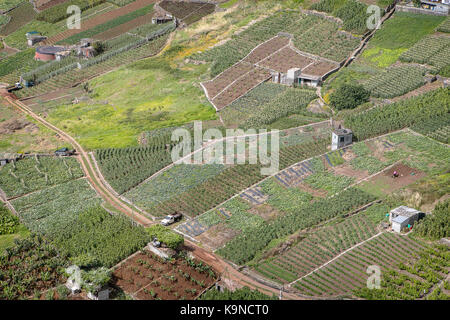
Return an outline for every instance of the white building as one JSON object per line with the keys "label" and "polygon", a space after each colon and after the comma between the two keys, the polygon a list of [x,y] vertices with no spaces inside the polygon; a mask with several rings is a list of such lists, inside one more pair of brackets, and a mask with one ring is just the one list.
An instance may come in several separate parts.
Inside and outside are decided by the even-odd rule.
{"label": "white building", "polygon": [[390,211],[389,220],[392,226],[393,231],[400,233],[402,230],[410,225],[412,226],[415,221],[419,220],[419,219],[423,213],[415,209],[404,206],[400,206]]}
{"label": "white building", "polygon": [[332,143],[331,148],[332,150],[336,150],[338,149],[349,145],[352,144],[353,135],[351,130],[349,129],[348,129],[339,128],[332,131]]}

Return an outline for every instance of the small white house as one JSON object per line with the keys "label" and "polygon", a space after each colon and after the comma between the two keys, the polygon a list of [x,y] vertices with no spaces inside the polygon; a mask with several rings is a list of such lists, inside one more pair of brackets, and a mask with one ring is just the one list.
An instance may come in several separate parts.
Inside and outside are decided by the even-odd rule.
{"label": "small white house", "polygon": [[351,130],[349,129],[338,128],[338,129],[333,130],[332,135],[332,144],[331,148],[332,150],[336,150],[338,149],[349,145],[352,144],[353,135]]}
{"label": "small white house", "polygon": [[419,219],[423,213],[415,209],[404,206],[400,206],[390,211],[389,220],[391,224],[393,231],[400,233],[404,228],[408,227],[408,225],[413,225],[413,223]]}

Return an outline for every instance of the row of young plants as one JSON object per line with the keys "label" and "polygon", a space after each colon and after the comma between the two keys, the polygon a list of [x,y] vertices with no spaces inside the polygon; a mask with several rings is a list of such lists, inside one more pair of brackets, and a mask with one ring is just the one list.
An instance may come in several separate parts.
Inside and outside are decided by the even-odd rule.
{"label": "row of young plants", "polygon": [[343,20],[343,26],[345,30],[362,34],[367,30],[367,24],[366,22],[370,15],[367,11],[367,5],[355,0],[336,1],[334,0],[321,0],[313,4],[310,9],[328,13],[333,15]]}
{"label": "row of young plants", "polygon": [[444,143],[449,144],[450,140],[450,114],[446,114],[441,116],[437,118],[428,119],[422,122],[418,122],[410,128],[415,131],[425,135],[431,138]]}
{"label": "row of young plants", "polygon": [[255,269],[264,276],[269,278],[278,282],[290,282],[310,272],[327,261],[332,259],[339,254],[357,244],[362,242],[376,234],[376,227],[370,220],[366,218],[364,213],[344,219],[340,222],[336,220],[334,225],[321,228],[292,246],[282,254],[258,263]]}
{"label": "row of young plants", "polygon": [[413,62],[430,65],[435,67],[440,70],[447,66],[450,59],[450,38],[447,36],[431,35],[424,38],[418,42],[407,51],[405,52],[399,57],[400,61],[407,62]]}
{"label": "row of young plants", "polygon": [[316,271],[294,283],[292,287],[298,290],[303,294],[314,296],[324,296],[351,297],[352,293],[362,288],[367,288],[367,283],[369,275],[367,272],[369,266],[378,266],[381,270],[383,276],[385,270],[395,267],[396,264],[416,260],[419,251],[424,247],[408,237],[404,237],[397,234],[389,233],[384,233],[356,247],[342,255],[337,259],[328,264]]}
{"label": "row of young plants", "polygon": [[[196,216],[213,208],[231,197],[242,190],[260,181],[265,177],[261,173],[261,164],[242,164],[240,165],[234,165],[223,170],[218,174],[212,176],[204,182],[192,187],[187,190],[172,197],[165,201],[159,203],[155,206],[147,206],[145,195],[137,201],[153,215],[160,216],[169,214],[175,211],[179,211],[191,216]],[[308,158],[326,152],[327,140],[324,139],[312,142],[307,142],[282,148],[280,150],[279,168],[282,169],[290,165]]]}
{"label": "row of young plants", "polygon": [[[436,287],[443,279],[444,283],[448,272],[448,262],[450,258],[448,247],[444,245],[435,245],[422,250],[418,253],[419,259],[414,262],[402,262],[382,273],[381,289],[372,289],[362,288],[354,292],[355,295],[362,298],[372,300],[394,300],[433,299],[439,299],[446,300],[450,299],[449,295],[441,292]],[[438,290],[437,294],[426,296],[435,289]],[[448,287],[448,283],[444,285]]]}
{"label": "row of young plants", "polygon": [[345,127],[352,128],[354,135],[358,140],[362,140],[389,132],[412,126],[418,123],[426,121],[429,119],[438,118],[448,113],[450,109],[450,88],[441,88],[422,95],[391,104],[381,106],[355,114],[350,114],[344,118]]}
{"label": "row of young plants", "polygon": [[15,197],[51,186],[59,184],[82,177],[83,173],[78,161],[74,158],[60,158],[49,156],[40,156],[36,155],[22,160],[10,162],[0,170],[0,187],[6,194],[8,198]]}
{"label": "row of young plants", "polygon": [[427,70],[427,69],[417,66],[411,66],[408,65],[404,66],[387,68],[385,71],[369,78],[363,85],[366,90],[370,91],[372,96],[382,98],[391,98],[403,95],[425,84],[424,76]]}
{"label": "row of young plants", "polygon": [[[193,55],[192,59],[212,62],[211,75],[213,77],[217,75],[245,57],[253,48],[275,36],[280,32],[288,32],[293,34],[295,39],[294,43],[300,50],[315,54],[338,61],[342,61],[359,42],[357,38],[348,37],[338,32],[339,25],[324,18],[313,15],[306,15],[296,11],[281,11],[253,24],[242,32],[232,36],[231,40],[220,46]],[[333,51],[329,51],[330,45],[334,45]]]}
{"label": "row of young plants", "polygon": [[115,27],[145,15],[153,11],[154,4],[150,4],[150,5],[143,7],[131,12],[118,17],[96,26],[90,29],[80,32],[69,37],[61,41],[61,43],[72,44],[78,43],[81,39],[86,38],[95,38],[95,34],[96,35]]}
{"label": "row of young plants", "polygon": [[441,24],[440,24],[436,30],[437,31],[439,32],[450,33],[450,18],[448,18]]}
{"label": "row of young plants", "polygon": [[374,197],[358,189],[350,188],[340,193],[333,197],[320,199],[310,204],[306,204],[296,212],[286,214],[277,218],[269,223],[265,223],[261,225],[243,232],[229,242],[222,248],[216,251],[218,254],[238,264],[243,264],[253,259],[258,252],[262,250],[272,241],[294,233],[299,230],[314,226],[321,222],[346,213],[374,200]]}
{"label": "row of young plants", "polygon": [[68,7],[74,5],[79,7],[81,11],[83,11],[96,6],[106,1],[104,0],[70,0],[65,2],[51,7],[45,10],[40,12],[36,17],[37,20],[45,21],[51,23],[55,23],[59,21],[69,17],[73,13],[68,13],[67,10]]}

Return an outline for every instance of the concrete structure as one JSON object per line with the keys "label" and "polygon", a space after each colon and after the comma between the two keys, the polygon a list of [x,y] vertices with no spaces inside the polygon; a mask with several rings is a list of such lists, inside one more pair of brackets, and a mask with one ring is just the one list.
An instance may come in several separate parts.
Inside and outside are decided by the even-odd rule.
{"label": "concrete structure", "polygon": [[401,232],[403,229],[408,227],[408,225],[412,226],[414,222],[420,219],[424,214],[421,212],[415,209],[404,206],[400,206],[390,211],[389,220],[392,226],[393,231],[397,232]]}
{"label": "concrete structure", "polygon": [[408,12],[412,13],[425,14],[444,16],[449,15],[450,11],[450,0],[422,0],[420,7],[415,7],[412,1],[405,4],[400,4],[396,5],[396,11]]}
{"label": "concrete structure", "polygon": [[70,156],[74,154],[74,150],[70,150],[67,148],[62,148],[55,151],[55,153],[56,156]]}
{"label": "concrete structure", "polygon": [[331,148],[332,150],[336,150],[338,149],[349,145],[352,144],[352,140],[353,136],[352,131],[349,129],[343,129],[339,127],[339,128],[332,131],[332,144]]}
{"label": "concrete structure", "polygon": [[44,61],[48,61],[55,60],[58,53],[68,50],[65,47],[61,46],[41,46],[36,48],[35,55],[35,60]]}

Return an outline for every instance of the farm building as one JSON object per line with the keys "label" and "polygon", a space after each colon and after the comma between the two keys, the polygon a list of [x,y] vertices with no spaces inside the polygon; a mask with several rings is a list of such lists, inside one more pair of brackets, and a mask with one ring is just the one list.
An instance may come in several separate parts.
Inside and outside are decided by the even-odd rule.
{"label": "farm building", "polygon": [[449,11],[450,5],[450,0],[422,0],[421,3],[421,8],[425,9],[430,10],[437,13],[443,13],[448,15],[450,10]]}
{"label": "farm building", "polygon": [[35,31],[31,31],[26,33],[27,43],[28,46],[32,46],[47,39],[47,37],[42,35]]}
{"label": "farm building", "polygon": [[169,22],[173,20],[173,16],[169,14],[165,13],[167,14],[162,14],[156,15],[152,17],[152,24],[161,24]]}
{"label": "farm building", "polygon": [[349,129],[344,129],[339,127],[339,128],[332,131],[332,145],[331,149],[333,150],[337,150],[338,149],[349,145],[352,144],[353,134],[351,130]]}
{"label": "farm building", "polygon": [[36,48],[35,55],[35,60],[42,61],[47,61],[56,60],[58,54],[60,54],[65,51],[67,51],[67,49],[63,46],[41,46]]}
{"label": "farm building", "polygon": [[425,214],[415,209],[404,206],[400,206],[390,211],[389,218],[392,228],[395,232],[399,232],[410,225],[414,225],[412,224],[420,218]]}

